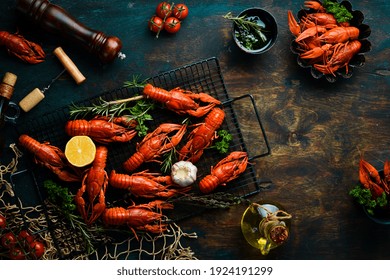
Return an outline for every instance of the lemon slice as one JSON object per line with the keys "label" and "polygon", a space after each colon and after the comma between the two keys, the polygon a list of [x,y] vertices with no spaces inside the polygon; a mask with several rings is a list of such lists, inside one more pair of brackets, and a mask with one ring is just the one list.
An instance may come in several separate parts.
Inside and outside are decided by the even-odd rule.
{"label": "lemon slice", "polygon": [[71,165],[78,167],[83,167],[92,163],[95,158],[96,152],[96,147],[94,143],[90,137],[86,136],[73,136],[67,143],[65,149],[65,156]]}

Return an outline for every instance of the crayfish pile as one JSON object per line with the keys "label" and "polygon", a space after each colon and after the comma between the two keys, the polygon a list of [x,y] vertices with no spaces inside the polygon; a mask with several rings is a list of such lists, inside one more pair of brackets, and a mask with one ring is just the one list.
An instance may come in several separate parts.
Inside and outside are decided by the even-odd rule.
{"label": "crayfish pile", "polygon": [[[171,209],[175,206],[168,199],[175,196],[186,195],[195,188],[197,182],[200,193],[208,193],[236,178],[245,171],[248,163],[248,156],[246,152],[240,151],[233,151],[211,167],[211,174],[202,174],[203,178],[189,186],[183,186],[176,184],[170,175],[149,171],[144,164],[152,162],[162,165],[162,156],[171,153],[176,153],[180,161],[195,163],[199,161],[203,155],[205,149],[210,147],[217,137],[217,131],[223,124],[225,117],[225,111],[219,106],[221,102],[205,93],[195,93],[178,88],[169,91],[147,83],[143,88],[143,97],[161,103],[165,108],[179,115],[190,116],[199,122],[190,124],[186,122],[176,123],[162,123],[135,143],[133,139],[137,135],[136,130],[137,124],[135,120],[130,121],[123,116],[112,118],[96,116],[90,119],[67,120],[64,128],[66,133],[69,137],[80,135],[88,136],[96,143],[96,156],[92,164],[81,169],[70,165],[61,149],[46,142],[40,142],[29,135],[23,134],[19,137],[19,145],[33,155],[36,163],[50,171],[62,181],[74,184],[79,184],[79,188],[75,192],[74,200],[78,211],[88,226],[100,221],[106,226],[116,227],[125,225],[129,227],[137,238],[136,231],[141,231],[160,234],[168,229],[167,217],[161,213],[163,209]],[[109,173],[107,167],[107,160],[113,146],[134,144],[136,148],[133,154],[125,155],[127,159],[122,162],[122,166],[115,166]],[[113,204],[106,206],[106,195],[107,189],[119,192],[126,192],[126,197],[131,197],[131,204],[126,206]]]}
{"label": "crayfish pile", "polygon": [[390,213],[390,206],[389,202],[390,192],[390,161],[386,160],[383,166],[383,170],[379,171],[371,164],[367,161],[362,158],[359,162],[359,180],[360,184],[350,191],[350,195],[355,198],[357,202],[363,206],[370,215],[378,214],[383,215],[389,217]]}
{"label": "crayfish pile", "polygon": [[334,1],[325,0],[323,5],[318,1],[305,1],[304,6],[309,10],[301,10],[298,16],[300,17],[299,24],[294,17],[292,11],[288,10],[288,22],[290,31],[295,37],[292,46],[292,50],[297,53],[302,64],[313,67],[322,74],[329,75],[336,77],[336,73],[342,70],[347,75],[351,72],[350,65],[351,59],[362,51],[362,43],[360,39],[364,36],[368,36],[370,34],[362,34],[361,30],[350,23],[354,15],[344,6]]}

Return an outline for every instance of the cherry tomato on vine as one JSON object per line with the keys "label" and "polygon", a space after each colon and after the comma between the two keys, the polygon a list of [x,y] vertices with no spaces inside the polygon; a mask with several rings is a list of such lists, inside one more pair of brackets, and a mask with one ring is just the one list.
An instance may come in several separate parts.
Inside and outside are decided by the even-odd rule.
{"label": "cherry tomato on vine", "polygon": [[164,19],[165,17],[169,17],[171,14],[172,13],[171,4],[167,2],[160,2],[156,8],[156,15],[161,18]]}
{"label": "cherry tomato on vine", "polygon": [[1,238],[1,245],[5,248],[9,249],[13,247],[17,244],[17,237],[11,232],[7,232],[9,233],[5,233]]}
{"label": "cherry tomato on vine", "polygon": [[170,17],[166,19],[164,26],[164,28],[167,32],[172,33],[176,33],[180,30],[181,26],[181,22],[175,17]]}
{"label": "cherry tomato on vine", "polygon": [[151,31],[156,33],[163,29],[163,19],[157,16],[153,16],[149,21],[148,23],[148,27]]}
{"label": "cherry tomato on vine", "polygon": [[2,215],[0,213],[0,229],[2,229],[6,228],[7,223],[6,222],[6,218]]}
{"label": "cherry tomato on vine", "polygon": [[38,241],[34,241],[30,243],[30,251],[33,256],[38,259],[42,257],[45,251],[45,246],[42,242]]}
{"label": "cherry tomato on vine", "polygon": [[18,241],[24,246],[29,246],[30,243],[34,241],[34,236],[30,234],[28,230],[21,230],[18,235]]}
{"label": "cherry tomato on vine", "polygon": [[173,16],[181,20],[185,19],[188,15],[188,7],[184,4],[175,4],[173,10]]}
{"label": "cherry tomato on vine", "polygon": [[24,260],[25,258],[25,254],[22,249],[17,246],[12,248],[11,249],[9,252],[9,258],[12,260]]}

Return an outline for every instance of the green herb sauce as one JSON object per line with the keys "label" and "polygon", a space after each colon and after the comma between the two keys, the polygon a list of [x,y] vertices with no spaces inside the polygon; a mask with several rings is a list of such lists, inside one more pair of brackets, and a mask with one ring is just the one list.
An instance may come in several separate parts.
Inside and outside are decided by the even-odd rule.
{"label": "green herb sauce", "polygon": [[257,16],[245,17],[246,20],[257,24],[261,29],[249,28],[244,28],[240,25],[236,25],[235,34],[236,37],[242,46],[249,50],[255,50],[262,49],[270,43],[270,38],[267,37],[267,28],[264,22]]}

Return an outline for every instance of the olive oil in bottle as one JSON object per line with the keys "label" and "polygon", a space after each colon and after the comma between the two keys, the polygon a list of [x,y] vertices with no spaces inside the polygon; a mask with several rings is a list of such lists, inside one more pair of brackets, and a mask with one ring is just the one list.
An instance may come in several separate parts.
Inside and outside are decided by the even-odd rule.
{"label": "olive oil in bottle", "polygon": [[292,216],[288,213],[281,209],[281,207],[271,203],[264,203],[260,204],[256,203],[252,203],[245,211],[242,217],[241,224],[242,232],[247,242],[252,246],[260,250],[262,255],[267,255],[271,249],[273,249],[283,244],[287,241],[289,235],[290,221]]}

